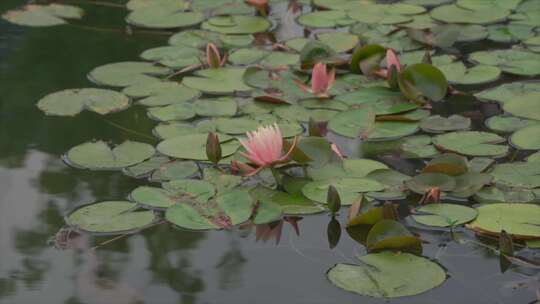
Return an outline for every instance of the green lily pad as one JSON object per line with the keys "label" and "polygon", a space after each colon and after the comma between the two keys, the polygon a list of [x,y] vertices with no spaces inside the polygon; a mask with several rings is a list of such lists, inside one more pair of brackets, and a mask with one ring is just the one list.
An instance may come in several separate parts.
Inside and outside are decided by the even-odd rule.
{"label": "green lily pad", "polygon": [[407,67],[406,69],[402,71],[398,79],[399,86],[403,94],[408,98],[412,100],[419,100],[424,97],[434,101],[440,101],[446,96],[448,84],[445,75],[437,68],[429,64],[422,63],[418,63]]}
{"label": "green lily pad", "polygon": [[150,175],[154,170],[158,169],[161,165],[166,163],[171,160],[167,157],[159,156],[155,156],[145,161],[130,167],[125,168],[122,172],[131,177],[139,178]]}
{"label": "green lily pad", "polygon": [[130,99],[122,93],[110,90],[90,88],[85,88],[81,89],[73,89],[65,90],[49,94],[37,102],[37,107],[48,115],[69,116],[73,116],[80,113],[85,109],[102,115],[120,111],[126,109],[130,104]]}
{"label": "green lily pad", "polygon": [[464,0],[458,0],[456,4],[460,7],[471,10],[482,10],[486,9],[488,10],[494,8],[500,9],[515,10],[522,0]]}
{"label": "green lily pad", "polygon": [[201,29],[216,32],[224,34],[252,34],[260,32],[264,32],[270,28],[271,24],[266,18],[255,16],[233,15],[227,16],[216,16],[209,19],[202,24]]}
{"label": "green lily pad", "polygon": [[323,33],[317,34],[317,39],[333,48],[336,52],[340,53],[342,52],[346,52],[353,49],[359,43],[359,39],[357,35],[347,33],[337,32],[333,32],[331,33]]}
{"label": "green lily pad", "polygon": [[531,76],[540,75],[540,54],[521,50],[507,49],[503,50],[495,50],[474,52],[469,55],[469,60],[475,63],[486,65],[490,65],[499,67],[503,71],[507,73],[524,76]]}
{"label": "green lily pad", "polygon": [[535,152],[537,153],[534,153],[527,157],[527,161],[532,162],[540,162],[540,152]]}
{"label": "green lily pad", "polygon": [[188,103],[180,103],[162,107],[155,107],[148,109],[148,114],[150,118],[160,121],[164,121],[185,120],[195,117],[196,114],[193,105]]}
{"label": "green lily pad", "polygon": [[[176,86],[162,91],[142,99],[137,102],[138,104],[150,107],[164,106],[176,104],[185,103],[196,99],[201,96],[201,92],[197,90],[189,88],[185,86],[181,85]],[[146,87],[150,87],[150,83],[149,85]]]}
{"label": "green lily pad", "polygon": [[153,6],[148,8],[133,10],[126,18],[127,23],[137,26],[142,27],[156,29],[162,29],[187,27],[199,24],[205,19],[204,14],[197,12],[186,12],[174,6]]}
{"label": "green lily pad", "polygon": [[478,191],[473,197],[475,201],[483,204],[504,203],[527,203],[532,202],[536,199],[532,190],[526,189],[511,188],[509,189],[500,189],[499,186],[487,186]]}
{"label": "green lily pad", "polygon": [[160,188],[145,186],[140,186],[131,192],[130,197],[133,201],[147,208],[168,208],[176,204],[189,203],[194,199],[198,200],[207,201],[217,193],[211,183],[199,180],[175,180],[172,185],[170,182],[165,188]]}
{"label": "green lily pad", "polygon": [[489,35],[488,39],[498,42],[505,43],[513,43],[528,39],[534,36],[534,26],[522,24],[514,24],[510,23],[505,25],[492,25],[488,27]]}
{"label": "green lily pad", "polygon": [[446,153],[436,157],[428,162],[422,170],[422,173],[440,173],[453,176],[456,176],[464,174],[468,171],[467,158],[453,153]]}
{"label": "green lily pad", "polygon": [[326,11],[318,11],[305,14],[302,15],[297,18],[297,22],[301,25],[312,28],[331,28],[339,26],[342,26],[354,23],[355,21],[349,18],[345,12],[341,11],[331,10]]}
{"label": "green lily pad", "polygon": [[[276,204],[280,206],[284,214],[295,215],[303,215],[320,213],[326,209],[310,200],[301,193],[301,191],[291,191],[287,192],[279,191],[260,186],[258,186],[249,192],[255,200]],[[302,180],[292,182],[295,189],[298,185],[301,187],[310,181]],[[289,183],[288,185],[289,189],[291,186]]]}
{"label": "green lily pad", "polygon": [[152,224],[157,219],[152,211],[133,211],[137,208],[136,204],[126,201],[105,201],[84,206],[75,210],[66,217],[66,222],[74,228],[93,233],[127,233],[144,228]]}
{"label": "green lily pad", "polygon": [[412,191],[419,194],[424,194],[432,189],[432,188],[437,187],[442,191],[447,192],[454,190],[456,186],[456,180],[452,177],[448,175],[440,173],[422,173],[415,176],[411,179],[405,182],[405,185]]}
{"label": "green lily pad", "polygon": [[510,83],[506,83],[499,86],[482,91],[474,95],[482,101],[496,101],[502,103],[518,98],[522,96],[526,96],[537,93],[540,93],[540,82],[514,82]]}
{"label": "green lily pad", "polygon": [[87,142],[72,148],[66,153],[65,158],[68,163],[73,166],[87,169],[100,170],[113,170],[131,166],[144,161],[154,155],[155,149],[149,144],[130,141],[126,141],[112,149],[103,141]]}
{"label": "green lily pad", "polygon": [[52,26],[66,24],[67,22],[63,19],[81,19],[84,14],[83,10],[75,6],[59,4],[53,4],[43,5],[36,5],[34,4],[26,5],[19,9],[15,10],[10,10],[1,15],[3,19],[11,23],[23,26],[42,27]]}
{"label": "green lily pad", "polygon": [[382,4],[364,3],[358,2],[358,5],[352,9],[347,11],[348,16],[356,21],[366,23],[389,24],[403,23],[412,20],[410,16],[420,14],[426,11],[424,7],[407,4],[392,4],[390,5]]}
{"label": "green lily pad", "polygon": [[507,112],[516,116],[536,120],[540,120],[540,92],[532,94],[526,95],[521,97],[515,98],[503,104],[503,109]]}
{"label": "green lily pad", "polygon": [[417,251],[421,254],[422,248],[421,241],[410,232],[400,223],[393,220],[383,219],[375,224],[370,230],[367,236],[366,244],[370,252],[384,250],[388,250]]}
{"label": "green lily pad", "polygon": [[511,133],[529,126],[535,125],[539,123],[533,120],[523,119],[517,117],[511,116],[492,116],[485,121],[486,126],[490,129],[496,132],[505,133]]}
{"label": "green lily pad", "polygon": [[481,233],[493,234],[498,235],[503,230],[513,237],[527,239],[536,238],[540,238],[540,206],[533,204],[511,204],[503,203],[501,204],[490,204],[482,205],[477,208],[478,216],[475,221],[468,225],[469,228]]}
{"label": "green lily pad", "polygon": [[183,84],[191,88],[210,94],[225,94],[237,92],[243,92],[252,90],[252,88],[246,85],[243,80],[245,69],[237,68],[221,68],[217,69],[212,69],[202,70],[195,72],[195,76],[184,77]]}
{"label": "green lily pad", "polygon": [[455,177],[456,185],[452,192],[448,194],[453,197],[460,198],[467,198],[472,196],[482,189],[484,186],[488,185],[492,182],[493,178],[490,174],[481,173],[473,172],[469,172],[462,175]]}
{"label": "green lily pad", "polygon": [[[173,157],[182,159],[201,160],[207,160],[206,149],[207,134],[201,133],[203,134],[190,134],[178,136],[166,139],[158,144],[157,149],[160,153]],[[236,152],[240,144],[236,140],[224,139],[220,137],[223,158]]]}
{"label": "green lily pad", "polygon": [[400,148],[402,152],[402,157],[411,159],[418,158],[428,158],[436,156],[439,152],[432,144],[431,137],[426,135],[415,135],[402,138],[400,144]]}
{"label": "green lily pad", "polygon": [[182,179],[187,178],[194,175],[198,173],[199,168],[195,162],[189,161],[184,161],[176,160],[174,161],[170,161],[163,163],[153,171],[150,179],[153,181],[166,181]]}
{"label": "green lily pad", "polygon": [[461,62],[455,62],[447,65],[438,66],[441,71],[443,72],[447,79],[450,83],[466,85],[482,84],[490,82],[497,80],[500,76],[501,70],[497,67],[486,65],[479,65],[469,68],[465,67],[465,65]]}
{"label": "green lily pad", "polygon": [[448,151],[470,156],[502,157],[508,153],[508,145],[501,145],[498,143],[503,143],[505,139],[495,134],[481,131],[459,131],[434,136],[433,141],[434,145],[441,150]]}
{"label": "green lily pad", "polygon": [[456,5],[452,4],[450,5],[445,5],[434,8],[430,13],[432,18],[442,22],[449,23],[481,24],[487,24],[500,22],[505,20],[510,15],[510,11],[508,9],[493,7],[478,9],[474,10],[462,8]]}
{"label": "green lily pad", "polygon": [[417,209],[417,213],[411,216],[415,221],[426,226],[441,227],[451,227],[461,225],[469,222],[475,219],[478,213],[476,209],[461,205],[453,204],[437,203],[439,204],[431,204],[423,206]]}
{"label": "green lily pad", "polygon": [[377,121],[373,126],[373,128],[366,133],[367,135],[366,140],[374,141],[393,140],[397,139],[414,134],[419,130],[419,122],[385,121]]}
{"label": "green lily pad", "polygon": [[147,0],[129,0],[126,4],[126,8],[131,11],[133,10],[146,9],[158,6],[162,6],[175,7],[180,10],[183,10],[189,6],[189,2],[185,0],[151,0],[153,1]]}
{"label": "green lily pad", "polygon": [[320,203],[326,203],[328,187],[332,185],[336,188],[341,198],[342,205],[351,205],[358,197],[360,193],[384,190],[384,186],[378,182],[374,180],[363,178],[340,178],[332,181],[316,181],[308,183],[302,188],[302,192],[307,198]]}
{"label": "green lily pad", "polygon": [[375,115],[374,111],[370,108],[361,108],[340,113],[336,115],[329,121],[328,125],[328,129],[340,135],[352,138],[356,138],[360,136],[365,132],[369,131],[373,126],[375,122]]}
{"label": "green lily pad", "polygon": [[195,201],[188,203],[175,204],[167,209],[165,216],[166,220],[173,224],[186,229],[195,230],[203,230],[229,228],[234,225],[240,224],[248,220],[252,214],[253,206],[253,200],[247,192],[237,190],[216,196],[215,198],[208,201]]}
{"label": "green lily pad", "polygon": [[201,63],[200,57],[202,57],[202,54],[200,50],[196,48],[184,46],[163,46],[165,47],[160,47],[149,49],[141,53],[140,57],[146,60],[160,63],[160,64],[171,68],[180,69],[189,66],[196,65]]}
{"label": "green lily pad", "polygon": [[327,273],[328,278],[333,284],[342,289],[362,295],[380,298],[392,298],[416,295],[425,292],[442,284],[446,278],[446,273],[440,266],[430,260],[407,253],[394,253],[388,251],[359,257],[358,258],[362,263],[357,265],[347,264],[337,264],[330,269]]}
{"label": "green lily pad", "polygon": [[[187,135],[195,133],[203,133],[214,132],[216,131],[215,126],[211,125],[207,125],[195,126],[191,124],[184,122],[176,122],[172,121],[158,124],[154,129],[154,134],[158,136],[159,138],[164,139],[170,138],[182,135]],[[220,134],[220,137],[224,136]]]}
{"label": "green lily pad", "polygon": [[422,120],[420,126],[423,131],[433,133],[440,133],[450,131],[466,130],[470,128],[471,124],[471,119],[464,117],[460,115],[452,115],[447,118],[443,117],[439,115],[434,115]]}
{"label": "green lily pad", "polygon": [[516,162],[514,163],[502,163],[494,166],[490,173],[494,178],[495,183],[504,185],[508,187],[517,188],[531,189],[540,187],[540,163],[534,162]]}
{"label": "green lily pad", "polygon": [[540,150],[540,124],[530,126],[519,130],[510,136],[509,142],[515,147],[521,150]]}
{"label": "green lily pad", "polygon": [[201,99],[197,100],[194,104],[194,109],[197,115],[210,117],[217,116],[232,116],[236,114],[237,110],[237,104],[234,98],[228,97],[220,97],[222,98],[208,99]]}
{"label": "green lily pad", "polygon": [[120,62],[116,63],[110,63],[93,69],[88,75],[89,79],[95,83],[101,85],[105,85],[119,87],[125,87],[141,83],[146,83],[159,81],[158,79],[151,76],[160,76],[168,74],[170,72],[169,68],[157,66],[151,63],[145,62]]}
{"label": "green lily pad", "polygon": [[[196,94],[192,92],[199,92],[196,90],[190,89],[186,87],[179,83],[172,81],[160,81],[156,82],[151,82],[135,84],[131,86],[124,88],[121,92],[131,97],[138,98],[148,97],[151,96],[168,94],[175,95],[185,95],[190,96]],[[192,99],[185,98],[185,101],[188,101]]]}

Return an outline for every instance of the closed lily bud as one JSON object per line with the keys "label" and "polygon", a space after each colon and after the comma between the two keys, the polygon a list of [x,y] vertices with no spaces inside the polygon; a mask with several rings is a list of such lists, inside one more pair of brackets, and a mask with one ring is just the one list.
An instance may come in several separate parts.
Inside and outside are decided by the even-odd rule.
{"label": "closed lily bud", "polygon": [[206,49],[206,59],[208,67],[213,68],[219,68],[223,66],[225,62],[225,58],[222,59],[221,55],[217,47],[212,43],[208,43]]}
{"label": "closed lily bud", "polygon": [[212,163],[216,164],[221,160],[222,156],[222,152],[221,147],[218,136],[214,133],[209,131],[206,144],[206,151],[207,157]]}

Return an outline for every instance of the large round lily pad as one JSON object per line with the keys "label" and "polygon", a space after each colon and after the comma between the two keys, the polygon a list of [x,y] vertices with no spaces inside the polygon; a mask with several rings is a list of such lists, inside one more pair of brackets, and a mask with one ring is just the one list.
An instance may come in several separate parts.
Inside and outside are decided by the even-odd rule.
{"label": "large round lily pad", "polygon": [[481,84],[490,82],[494,81],[498,79],[501,73],[501,71],[498,67],[486,65],[479,65],[469,68],[465,67],[465,65],[461,62],[456,62],[445,65],[438,66],[440,70],[444,73],[447,79],[450,83],[466,85],[470,85]]}
{"label": "large round lily pad", "polygon": [[137,164],[151,157],[155,153],[155,149],[149,144],[131,141],[127,141],[111,149],[105,142],[101,141],[95,142],[87,142],[72,148],[66,153],[65,158],[68,163],[73,166],[87,169],[102,170],[110,170],[119,169]]}
{"label": "large round lily pad", "polygon": [[[207,134],[202,133],[189,134],[173,137],[165,140],[158,144],[157,150],[162,153],[169,156],[183,159],[202,160],[207,160],[206,149]],[[240,144],[236,140],[231,140],[223,142],[223,137],[219,137],[222,141],[221,146],[223,157],[233,154],[238,148]]]}
{"label": "large round lily pad", "polygon": [[518,98],[522,96],[526,96],[540,92],[540,82],[529,82],[516,82],[506,83],[496,87],[485,90],[474,95],[483,101],[496,101],[502,103]]}
{"label": "large round lily pad", "polygon": [[197,12],[185,12],[173,6],[151,6],[153,7],[142,9],[134,10],[126,17],[126,21],[130,24],[137,26],[149,28],[160,29],[175,28],[192,26],[201,23],[205,18],[203,13]]}
{"label": "large round lily pad", "polygon": [[526,189],[531,189],[540,187],[540,163],[536,162],[515,162],[513,163],[503,163],[495,165],[490,172],[494,179],[495,183],[504,185],[508,187]]}
{"label": "large round lily pad", "polygon": [[446,273],[439,265],[425,258],[416,256],[408,253],[393,253],[388,251],[359,257],[358,258],[362,263],[357,265],[347,264],[337,264],[328,271],[327,275],[330,281],[338,287],[348,291],[354,292],[366,296],[370,296],[380,298],[391,298],[416,295],[425,292],[442,284],[446,278]]}
{"label": "large round lily pad", "polygon": [[462,8],[454,4],[449,5],[445,5],[437,7],[430,12],[432,18],[442,22],[451,23],[485,24],[500,22],[505,20],[510,14],[509,10],[502,8],[493,7],[474,10]]}
{"label": "large round lily pad", "polygon": [[461,205],[453,204],[437,203],[439,204],[431,204],[418,208],[416,213],[411,217],[417,222],[424,225],[438,227],[447,227],[461,225],[471,221],[476,218],[477,214],[476,209]]}
{"label": "large round lily pad", "polygon": [[196,89],[209,94],[225,94],[229,93],[249,91],[253,89],[244,83],[243,76],[246,69],[236,68],[220,68],[218,69],[209,69],[197,71],[194,76],[185,77],[183,80],[183,84],[191,88]]}
{"label": "large round lily pad", "polygon": [[423,131],[433,133],[440,133],[450,131],[465,130],[470,128],[471,124],[471,119],[464,117],[460,115],[452,115],[446,118],[439,115],[434,115],[422,120],[420,126]]}
{"label": "large round lily pad", "polygon": [[490,204],[482,205],[477,208],[478,212],[478,216],[475,221],[471,222],[467,227],[481,233],[493,234],[498,235],[503,230],[514,237],[519,238],[540,238],[540,206],[533,204],[513,204],[503,203],[501,204]]}
{"label": "large round lily pad", "polygon": [[503,109],[509,113],[519,117],[527,118],[535,120],[540,120],[540,92],[534,93],[513,99],[503,104]]}
{"label": "large round lily pad", "polygon": [[505,140],[505,139],[496,134],[479,131],[459,131],[438,135],[433,138],[433,142],[436,147],[443,150],[470,156],[500,157],[506,155],[508,151],[508,145],[501,145]]}
{"label": "large round lily pad", "polygon": [[23,6],[21,9],[7,11],[2,16],[3,19],[14,24],[25,26],[42,27],[61,25],[67,23],[64,19],[79,19],[83,16],[84,12],[82,9],[74,6],[61,4],[56,4],[43,5],[38,5],[32,4]]}
{"label": "large round lily pad", "polygon": [[473,62],[485,65],[490,65],[499,67],[503,71],[512,74],[524,76],[535,76],[540,74],[540,54],[522,50],[512,49],[504,49],[500,50],[480,51],[469,54],[469,59]]}
{"label": "large round lily pad", "polygon": [[66,222],[74,228],[89,232],[98,233],[125,233],[144,228],[153,223],[156,218],[153,211],[133,211],[138,207],[134,203],[126,201],[105,201],[84,206],[74,211],[66,217]]}
{"label": "large round lily pad", "polygon": [[266,18],[255,16],[233,15],[229,15],[227,16],[219,16],[213,17],[209,19],[202,24],[201,28],[205,30],[216,32],[224,34],[251,34],[260,32],[264,32],[270,28],[271,24]]}
{"label": "large round lily pad", "polygon": [[101,85],[115,86],[120,87],[125,87],[140,83],[160,81],[156,78],[150,76],[156,76],[165,75],[170,72],[169,68],[157,66],[148,62],[119,62],[117,63],[112,63],[94,68],[88,75],[91,81]]}
{"label": "large round lily pad", "polygon": [[533,125],[519,130],[512,135],[509,140],[512,145],[519,149],[524,150],[540,150],[540,124],[536,124],[538,125]]}
{"label": "large round lily pad", "polygon": [[329,181],[316,181],[308,183],[302,188],[302,192],[307,198],[320,203],[326,203],[328,189],[330,185],[334,186],[338,192],[341,198],[341,205],[350,205],[357,199],[360,193],[384,190],[384,186],[375,180],[363,178],[341,178]]}
{"label": "large round lily pad", "polygon": [[181,203],[173,205],[167,209],[165,216],[168,221],[180,227],[192,230],[203,230],[229,228],[234,225],[242,223],[248,220],[252,214],[254,202],[249,194],[244,191],[233,191],[220,195],[209,201],[199,201],[188,203]]}
{"label": "large round lily pad", "polygon": [[38,108],[48,115],[69,116],[73,116],[80,113],[85,109],[101,114],[106,114],[123,110],[130,106],[130,99],[125,95],[116,91],[101,89],[87,88],[75,89],[65,90],[49,94],[40,100],[37,104]]}

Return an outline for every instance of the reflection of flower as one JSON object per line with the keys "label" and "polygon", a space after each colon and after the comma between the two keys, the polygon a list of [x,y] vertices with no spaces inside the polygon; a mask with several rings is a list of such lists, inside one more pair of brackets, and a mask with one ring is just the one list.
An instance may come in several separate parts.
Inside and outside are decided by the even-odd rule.
{"label": "reflection of flower", "polygon": [[250,229],[255,227],[255,235],[256,241],[262,240],[261,241],[265,242],[271,239],[275,239],[278,245],[280,241],[284,223],[285,222],[289,223],[295,231],[296,235],[300,234],[298,223],[303,217],[286,216],[281,219],[277,221],[269,223],[256,225],[252,223],[248,223],[241,226],[241,229]]}
{"label": "reflection of flower", "polygon": [[388,78],[389,76],[389,72],[393,66],[397,70],[395,71],[400,72],[402,68],[401,64],[397,55],[392,49],[388,49],[386,53],[386,69],[380,69],[375,72],[375,74],[383,78]]}
{"label": "reflection of flower", "polygon": [[258,167],[254,168],[246,164],[236,161],[232,162],[233,169],[239,170],[249,175],[253,175],[265,168],[270,168],[277,164],[288,162],[290,156],[296,145],[296,139],[287,153],[283,154],[283,140],[281,132],[277,124],[267,126],[261,126],[255,131],[246,133],[248,139],[240,140],[240,142],[247,152],[240,154]]}
{"label": "reflection of flower", "polygon": [[206,49],[206,59],[208,67],[213,68],[218,68],[222,67],[225,63],[226,59],[225,55],[222,59],[218,48],[212,43],[208,43]]}
{"label": "reflection of flower", "polygon": [[309,92],[320,98],[329,98],[329,91],[333,85],[335,81],[335,69],[332,68],[330,71],[327,71],[327,66],[323,63],[316,63],[313,68],[311,78],[311,88],[301,83],[298,83],[299,85],[304,91]]}

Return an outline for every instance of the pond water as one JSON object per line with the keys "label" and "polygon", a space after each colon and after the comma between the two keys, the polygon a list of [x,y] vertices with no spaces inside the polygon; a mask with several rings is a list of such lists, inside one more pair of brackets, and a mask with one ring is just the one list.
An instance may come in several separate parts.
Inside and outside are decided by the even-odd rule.
{"label": "pond water", "polygon": [[[447,303],[534,303],[540,288],[538,268],[514,264],[507,272],[501,273],[499,255],[490,248],[494,243],[481,243],[470,230],[458,226],[455,232],[463,242],[455,241],[448,230],[423,229],[413,224],[406,226],[414,233],[421,235],[424,256],[437,262],[446,270],[447,278],[442,285],[416,296],[392,299],[366,297],[337,288],[327,279],[326,272],[336,263],[356,263],[355,256],[366,254],[366,248],[354,240],[344,231],[336,247],[330,250],[326,227],[332,218],[326,213],[285,218],[274,223],[257,227],[259,238],[254,228],[198,231],[187,231],[168,224],[159,224],[132,235],[119,238],[64,231],[66,215],[77,207],[94,202],[127,199],[134,188],[148,184],[147,180],[131,178],[119,171],[100,171],[82,170],[67,166],[62,157],[69,149],[86,141],[97,140],[114,143],[132,140],[155,145],[160,141],[151,133],[157,122],[149,118],[143,106],[133,106],[126,110],[106,115],[85,111],[73,117],[45,116],[35,103],[47,94],[69,88],[93,87],[86,74],[95,67],[114,62],[139,60],[139,54],[145,50],[167,44],[168,34],[137,30],[126,32],[126,10],[122,8],[87,4],[93,1],[64,1],[83,8],[85,12],[83,21],[68,25],[39,28],[17,26],[0,19],[0,304],[48,303],[300,303],[407,303],[424,304]],[[474,128],[485,130],[482,119],[500,112],[496,104],[480,103],[470,96],[454,96],[434,106],[433,113],[444,115],[459,113],[472,118]],[[374,158],[405,174],[414,175],[424,161],[399,159],[394,153],[382,156],[361,147],[359,143],[331,134],[331,139],[339,143],[349,156]],[[280,41],[303,33],[303,28],[290,22],[295,15],[280,7],[287,16],[276,30]],[[504,48],[508,44],[483,42],[462,44],[462,50],[469,52],[495,47]],[[20,0],[3,0],[0,4],[0,14],[27,3]],[[505,75],[502,79],[479,88],[484,88],[523,78]],[[533,260],[539,258],[538,251],[523,249],[520,254]],[[419,199],[401,200],[400,213],[405,216],[408,212],[407,204]],[[347,222],[347,210],[343,208],[337,219],[343,224]]]}

